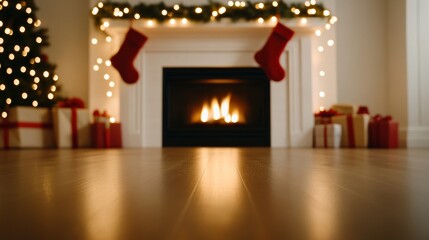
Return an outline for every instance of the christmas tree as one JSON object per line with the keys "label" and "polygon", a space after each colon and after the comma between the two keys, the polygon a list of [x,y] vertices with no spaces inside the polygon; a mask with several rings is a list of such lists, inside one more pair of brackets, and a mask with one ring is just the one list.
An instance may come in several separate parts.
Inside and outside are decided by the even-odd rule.
{"label": "christmas tree", "polygon": [[58,76],[54,74],[55,65],[49,63],[46,56],[42,52],[42,48],[48,46],[47,35],[47,30],[41,27],[41,21],[36,17],[35,13],[37,9],[33,0],[23,0],[19,1],[13,0],[0,0],[0,111],[1,117],[6,118],[8,109],[13,106],[49,107],[54,105],[58,97],[56,93],[57,87]]}

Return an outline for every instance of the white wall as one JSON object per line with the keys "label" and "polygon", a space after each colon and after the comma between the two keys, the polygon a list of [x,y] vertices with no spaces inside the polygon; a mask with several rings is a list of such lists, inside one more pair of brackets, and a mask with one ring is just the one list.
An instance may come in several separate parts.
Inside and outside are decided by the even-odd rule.
{"label": "white wall", "polygon": [[388,109],[388,103],[387,56],[386,18],[387,16],[386,3],[391,0],[337,0],[336,13],[339,19],[337,27],[337,55],[338,101],[341,103],[348,103],[368,106],[371,113],[379,113],[386,114]]}
{"label": "white wall", "polygon": [[408,114],[408,146],[413,147],[429,147],[429,72],[429,1],[425,0],[407,0],[406,7],[406,26],[407,66]]}
{"label": "white wall", "polygon": [[36,5],[40,8],[36,15],[42,20],[42,27],[47,27],[49,39],[51,45],[43,50],[49,56],[49,61],[57,65],[56,73],[59,75],[60,79],[59,83],[62,87],[62,94],[65,96],[74,96],[82,98],[86,102],[88,102],[88,37],[88,26],[89,17],[88,2],[84,0],[62,1],[54,0],[36,0]]}

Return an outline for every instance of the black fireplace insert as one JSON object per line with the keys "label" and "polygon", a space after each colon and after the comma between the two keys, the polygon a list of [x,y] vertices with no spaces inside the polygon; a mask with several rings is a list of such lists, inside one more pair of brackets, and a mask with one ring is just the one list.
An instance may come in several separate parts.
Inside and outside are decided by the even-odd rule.
{"label": "black fireplace insert", "polygon": [[260,68],[163,68],[163,146],[270,146],[270,82]]}

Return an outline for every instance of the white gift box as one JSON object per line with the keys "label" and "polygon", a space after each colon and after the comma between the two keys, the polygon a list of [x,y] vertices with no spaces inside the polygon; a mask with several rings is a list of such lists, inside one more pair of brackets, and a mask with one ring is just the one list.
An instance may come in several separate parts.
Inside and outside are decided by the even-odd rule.
{"label": "white gift box", "polygon": [[342,130],[341,125],[337,124],[325,124],[321,125],[316,125],[314,129],[315,133],[315,147],[318,148],[339,148],[341,145],[341,138]]}
{"label": "white gift box", "polygon": [[[56,146],[60,148],[85,147],[91,147],[90,122],[90,115],[88,109],[78,108],[74,108],[74,110],[71,108],[54,108],[52,111],[55,140]],[[76,140],[73,144],[73,137]]]}
{"label": "white gift box", "polygon": [[19,107],[13,107],[9,110],[7,119],[0,120],[0,148],[50,148],[54,146],[53,129],[52,130],[51,112],[49,108],[38,108],[17,106]]}

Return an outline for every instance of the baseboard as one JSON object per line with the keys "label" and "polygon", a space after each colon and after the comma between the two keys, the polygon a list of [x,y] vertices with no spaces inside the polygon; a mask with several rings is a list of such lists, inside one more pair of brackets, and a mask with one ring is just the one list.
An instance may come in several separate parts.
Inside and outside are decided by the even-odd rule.
{"label": "baseboard", "polygon": [[400,145],[401,147],[414,148],[429,148],[429,127],[409,127],[407,128],[402,129],[401,128],[399,137]]}

